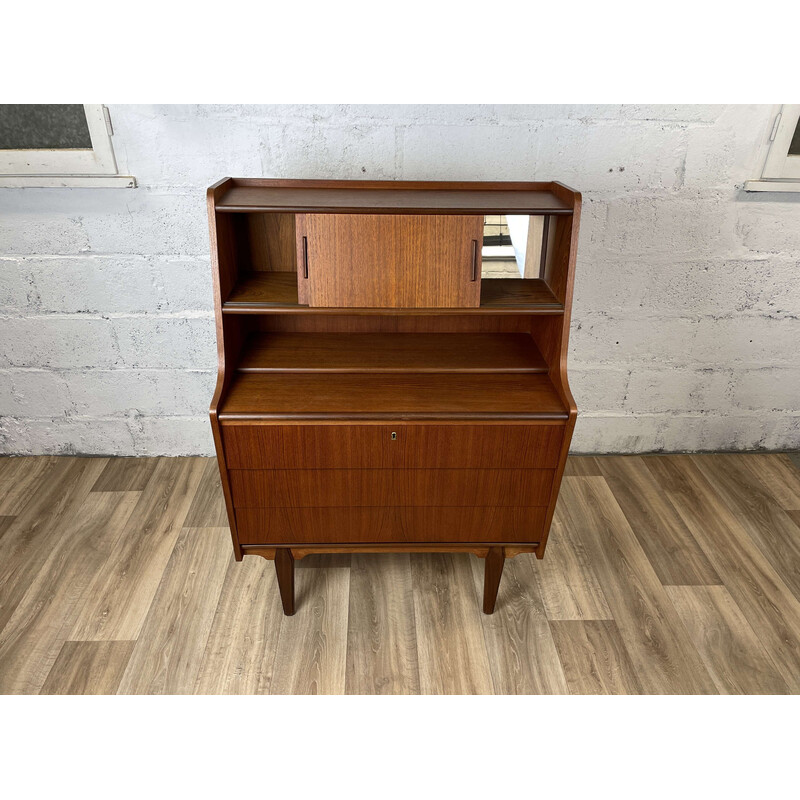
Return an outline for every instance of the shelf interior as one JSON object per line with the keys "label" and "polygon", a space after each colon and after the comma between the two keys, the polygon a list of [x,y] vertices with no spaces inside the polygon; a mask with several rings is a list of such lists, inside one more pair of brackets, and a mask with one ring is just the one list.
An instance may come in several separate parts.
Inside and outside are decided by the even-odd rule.
{"label": "shelf interior", "polygon": [[238,363],[238,372],[259,373],[280,372],[427,373],[544,373],[548,367],[529,333],[309,333],[276,332],[252,334]]}
{"label": "shelf interior", "polygon": [[[229,314],[276,310],[303,312],[322,311],[340,313],[350,313],[354,310],[348,308],[322,309],[298,304],[297,277],[294,272],[261,272],[243,273],[223,304],[223,311]],[[445,312],[463,314],[512,310],[527,313],[563,313],[563,307],[543,279],[487,279],[481,281],[481,305],[475,308],[444,309]],[[376,308],[372,309],[357,309],[361,313],[372,313],[381,314],[392,313],[395,309]],[[412,311],[421,312],[420,308]]]}
{"label": "shelf interior", "polygon": [[566,419],[568,413],[546,373],[405,373],[237,372],[219,408],[219,418],[223,421],[237,418],[376,419]]}
{"label": "shelf interior", "polygon": [[290,213],[332,212],[339,213],[424,213],[485,214],[506,213],[529,214],[572,214],[572,206],[557,197],[555,193],[546,189],[492,189],[482,188],[457,190],[431,187],[426,189],[370,188],[351,186],[345,188],[253,186],[233,184],[215,203],[217,212],[267,212]]}

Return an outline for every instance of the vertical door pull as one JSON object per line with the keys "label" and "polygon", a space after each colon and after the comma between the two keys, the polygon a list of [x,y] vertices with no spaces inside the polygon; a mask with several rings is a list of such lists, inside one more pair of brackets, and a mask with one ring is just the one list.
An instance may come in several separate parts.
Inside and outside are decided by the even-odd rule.
{"label": "vertical door pull", "polygon": [[477,240],[472,240],[472,274],[471,281],[477,281],[477,264],[478,248],[478,244]]}
{"label": "vertical door pull", "polygon": [[303,262],[303,275],[304,279],[308,279],[308,250],[307,237],[303,235],[302,240]]}

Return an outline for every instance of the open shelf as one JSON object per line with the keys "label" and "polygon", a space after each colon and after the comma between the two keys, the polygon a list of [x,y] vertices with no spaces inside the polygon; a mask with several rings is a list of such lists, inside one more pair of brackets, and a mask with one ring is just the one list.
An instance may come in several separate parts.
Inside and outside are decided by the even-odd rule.
{"label": "open shelf", "polygon": [[482,279],[481,284],[481,308],[495,311],[511,307],[525,313],[537,313],[537,311],[563,312],[563,307],[559,302],[544,280],[538,279],[514,278],[499,278],[497,279]]}
{"label": "open shelf", "polygon": [[[490,214],[497,213],[528,214],[572,214],[572,206],[558,197],[549,188],[471,188],[469,184],[459,184],[460,188],[407,188],[393,187],[371,188],[355,185],[345,188],[306,186],[297,188],[288,186],[284,180],[281,186],[243,185],[234,181],[216,202],[217,212],[358,213],[381,214]],[[537,184],[546,187],[552,184]]]}
{"label": "open shelf", "polygon": [[224,314],[283,313],[361,314],[374,314],[383,315],[396,313],[427,314],[519,313],[556,315],[563,313],[563,308],[545,282],[540,279],[486,279],[481,281],[481,306],[472,308],[404,309],[370,308],[328,308],[312,307],[298,303],[297,276],[294,272],[264,272],[245,273],[234,286],[222,309]]}
{"label": "open shelf", "polygon": [[238,364],[238,371],[250,373],[289,372],[409,373],[540,373],[547,372],[547,366],[529,333],[293,333],[277,332],[256,334],[250,337]]}
{"label": "open shelf", "polygon": [[347,419],[391,420],[478,419],[566,420],[568,411],[545,373],[492,374],[460,373],[357,373],[237,372],[219,407],[219,420],[250,419]]}

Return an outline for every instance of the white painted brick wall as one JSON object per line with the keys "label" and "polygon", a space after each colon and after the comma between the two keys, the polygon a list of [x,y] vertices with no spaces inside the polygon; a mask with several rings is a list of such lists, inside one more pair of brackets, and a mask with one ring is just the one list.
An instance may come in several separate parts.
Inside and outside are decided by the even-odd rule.
{"label": "white painted brick wall", "polygon": [[224,175],[314,178],[561,180],[584,192],[570,359],[573,390],[581,412],[572,449],[579,453],[800,447],[800,195],[745,195],[741,184],[759,173],[761,149],[772,125],[772,106],[675,105],[549,106],[282,106],[111,106],[120,170],[137,176],[139,189],[0,189],[0,453],[210,454],[213,450],[206,412],[215,379],[216,360],[204,188]]}

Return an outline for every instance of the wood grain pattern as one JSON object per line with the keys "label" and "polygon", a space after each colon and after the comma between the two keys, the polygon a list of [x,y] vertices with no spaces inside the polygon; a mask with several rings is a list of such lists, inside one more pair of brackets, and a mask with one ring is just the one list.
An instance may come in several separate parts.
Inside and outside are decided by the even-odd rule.
{"label": "wood grain pattern", "polygon": [[218,410],[222,421],[237,417],[275,419],[433,419],[566,419],[567,411],[545,374],[436,374],[422,373],[390,374],[238,373]]}
{"label": "wood grain pattern", "polygon": [[200,482],[205,466],[201,459],[179,458],[161,458],[158,463],[131,516],[102,570],[96,574],[89,590],[89,600],[79,616],[69,638],[76,640],[115,639],[133,639],[137,638]]}
{"label": "wood grain pattern", "polygon": [[227,527],[228,519],[218,466],[213,460],[209,460],[206,464],[200,483],[183,524],[184,527]]}
{"label": "wood grain pattern", "polygon": [[527,469],[554,468],[558,459],[564,428],[559,425],[460,425],[456,428],[444,425],[411,425],[400,422],[390,425],[334,425],[228,424],[222,427],[229,469],[347,469],[364,468],[463,469],[486,468]]}
{"label": "wood grain pattern", "polygon": [[549,499],[553,478],[553,470],[513,470],[383,469],[375,470],[363,469],[347,470],[328,469],[324,470],[230,470],[230,476],[234,505],[238,508],[290,507],[295,508],[336,506],[366,507],[371,506],[447,506],[455,507],[478,506],[545,506]]}
{"label": "wood grain pattern", "polygon": [[563,523],[561,514],[557,508],[552,531],[553,541],[548,548],[547,558],[540,561],[534,575],[548,619],[556,620],[613,619],[607,602],[594,565],[581,537],[574,534],[571,528]]}
{"label": "wood grain pattern", "polygon": [[92,489],[93,492],[109,491],[114,492],[127,492],[142,491],[152,475],[158,460],[154,458],[143,458],[123,457],[110,459]]}
{"label": "wood grain pattern", "polygon": [[735,514],[740,524],[795,596],[800,597],[800,537],[795,537],[795,525],[791,518],[772,498],[766,486],[739,461],[712,455],[694,456],[694,462],[721,499]]}
{"label": "wood grain pattern", "polygon": [[275,654],[273,678],[270,689],[271,694],[343,694],[345,690],[348,604],[350,571],[346,569],[297,570],[297,613],[290,617],[283,616]]}
{"label": "wood grain pattern", "polygon": [[59,463],[63,469],[66,465],[57,458],[49,457],[42,457],[34,459],[4,456],[0,458],[0,516],[15,516],[19,515],[31,497],[37,495],[40,489],[51,477],[51,473],[58,473]]}
{"label": "wood grain pattern", "polygon": [[745,466],[751,473],[756,476],[782,509],[789,511],[800,511],[800,469],[786,453],[777,453],[775,454],[751,454],[731,455],[731,459],[734,464]]}
{"label": "wood grain pattern", "polygon": [[122,533],[139,497],[138,492],[89,492],[70,517],[65,518],[47,552],[41,555],[40,568],[0,634],[0,692],[34,694],[40,690],[64,642],[68,636],[76,615],[88,600],[88,590],[92,577],[101,571],[111,550]]}
{"label": "wood grain pattern", "polygon": [[[6,625],[41,568],[51,550],[61,541],[61,532],[74,518],[107,463],[105,459],[65,458],[53,460],[46,459],[46,470],[39,474],[48,476],[39,485],[34,495],[30,496],[0,541],[0,631]],[[33,473],[39,472],[33,463]],[[21,482],[26,482],[24,474]]]}
{"label": "wood grain pattern", "polygon": [[321,212],[328,211],[351,213],[367,211],[373,213],[467,213],[474,214],[503,213],[535,213],[562,214],[571,212],[571,206],[560,197],[553,183],[428,182],[370,181],[296,181],[281,179],[236,179],[226,186],[217,203],[217,209],[222,212],[251,211]]}
{"label": "wood grain pattern", "polygon": [[241,372],[414,372],[463,372],[512,373],[547,372],[547,366],[529,334],[521,333],[464,333],[460,334],[408,333],[285,333],[278,332],[251,336],[236,369]]}
{"label": "wood grain pattern", "polygon": [[666,585],[691,585],[720,584],[721,580],[709,562],[707,557],[661,490],[658,484],[641,462],[634,457],[605,457],[597,460],[598,465],[637,538],[662,583]]}
{"label": "wood grain pattern", "polygon": [[491,671],[482,628],[482,615],[479,603],[480,594],[474,588],[469,555],[415,554],[411,556],[419,666],[420,690],[422,694],[492,694],[493,690]]}
{"label": "wood grain pattern", "polygon": [[40,692],[43,695],[110,695],[115,694],[134,647],[135,641],[66,641],[63,646]]}
{"label": "wood grain pattern", "polygon": [[242,562],[230,561],[197,677],[194,690],[196,694],[268,694],[272,680],[272,671],[283,612],[277,588],[273,565],[262,558],[249,557]]}
{"label": "wood grain pattern", "polygon": [[590,456],[574,456],[570,455],[567,459],[564,470],[564,475],[581,476],[587,477],[592,476],[599,476],[602,474],[598,463],[598,459]]}
{"label": "wood grain pattern", "polygon": [[[480,620],[487,651],[495,694],[566,694],[568,690],[542,602],[534,578],[538,565],[533,555],[522,555],[506,561],[503,579],[494,615],[483,615]],[[475,589],[479,596],[483,589],[483,560],[470,559]]]}
{"label": "wood grain pattern", "polygon": [[0,539],[5,532],[11,525],[15,517],[11,516],[0,516]]}
{"label": "wood grain pattern", "polygon": [[667,591],[691,638],[721,694],[787,694],[789,689],[725,586],[667,586]]}
{"label": "wood grain pattern", "polygon": [[[133,651],[163,654],[167,673],[182,663],[181,691],[204,693],[332,692],[443,693],[689,692],[800,693],[800,602],[756,542],[756,534],[798,539],[800,511],[784,510],[795,527],[773,526],[760,505],[791,503],[794,465],[783,455],[734,455],[630,457],[634,470],[645,469],[671,507],[660,513],[677,515],[701,547],[722,585],[663,586],[640,541],[649,533],[653,510],[626,519],[605,476],[566,477],[547,556],[542,562],[526,554],[507,559],[493,616],[480,613],[484,561],[461,553],[396,555],[355,554],[334,551],[297,561],[297,615],[284,619],[271,562],[252,555],[237,563],[225,554],[224,529],[215,530],[224,577],[217,593],[218,571],[210,582],[218,600],[200,595],[208,583],[171,526],[180,525],[173,475],[194,464],[183,512],[200,505],[208,459],[158,460],[159,487],[126,493],[91,491],[107,468],[105,459],[49,457],[0,460],[0,479],[10,466],[19,485],[39,487],[25,499],[0,540],[0,607],[7,616],[0,637],[0,685],[10,693],[116,693]],[[88,610],[106,608],[117,631],[133,624],[123,618],[142,605],[147,623],[125,640],[76,641],[72,635]],[[131,580],[107,580],[118,569],[123,537],[133,573]],[[158,691],[160,677],[149,683],[145,666],[139,691]],[[489,549],[485,543],[473,549],[483,557]],[[139,471],[124,465],[118,475]],[[758,499],[746,521],[742,515]]]}
{"label": "wood grain pattern", "polygon": [[290,213],[252,213],[243,215],[237,218],[243,228],[239,242],[240,248],[239,257],[240,263],[255,271],[263,271],[291,273],[294,278],[297,270],[295,241],[295,215]]}
{"label": "wood grain pattern", "polygon": [[582,531],[587,552],[598,572],[610,610],[625,639],[628,652],[642,682],[643,690],[649,693],[703,694],[715,692],[715,687],[696,651],[693,647],[664,589],[604,480],[596,477],[571,477],[564,480],[561,492],[564,524],[574,530]]}
{"label": "wood grain pattern", "polygon": [[310,307],[385,308],[471,308],[480,305],[480,246],[483,235],[483,216],[346,214],[298,214],[297,235],[305,238],[304,245],[308,263],[307,276],[298,268],[298,293],[302,302],[306,298]]}
{"label": "wood grain pattern", "polygon": [[352,556],[347,649],[346,694],[418,694],[420,690],[410,555],[406,554],[376,556],[357,554]]}
{"label": "wood grain pattern", "polygon": [[231,555],[227,530],[223,528],[183,528],[173,550],[118,689],[118,694],[185,694],[193,692]]}
{"label": "wood grain pattern", "polygon": [[552,623],[552,631],[556,647],[562,664],[569,693],[578,695],[595,694],[642,694],[643,690],[635,668],[626,650],[623,638],[614,620],[574,620],[570,621],[556,621]]}
{"label": "wood grain pattern", "polygon": [[490,280],[482,281],[480,292],[480,305],[484,310],[514,309],[525,312],[529,312],[535,309],[540,311],[563,312],[564,308],[545,282],[537,278],[530,279],[524,278],[499,278]]}
{"label": "wood grain pattern", "polygon": [[800,602],[785,584],[742,527],[736,514],[728,509],[689,456],[645,457],[644,461],[706,554],[744,616],[767,649],[785,681],[793,692],[800,691]]}
{"label": "wood grain pattern", "polygon": [[540,539],[545,512],[543,507],[358,507],[341,506],[305,508],[239,508],[236,515],[240,542],[244,545],[258,545],[390,543],[400,544],[440,542],[460,542],[537,543]]}

